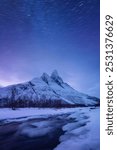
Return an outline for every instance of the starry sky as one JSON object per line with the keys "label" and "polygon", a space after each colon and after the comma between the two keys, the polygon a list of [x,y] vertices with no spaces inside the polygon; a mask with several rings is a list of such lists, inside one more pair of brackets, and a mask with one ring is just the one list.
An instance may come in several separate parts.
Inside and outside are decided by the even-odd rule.
{"label": "starry sky", "polygon": [[40,77],[43,72],[47,72],[49,75],[55,68],[62,77],[64,81],[68,83],[74,88],[81,92],[89,94],[95,96],[99,97],[99,90],[100,58],[100,37],[100,0],[1,0],[0,3],[0,85],[4,86],[16,83],[27,81],[35,77]]}

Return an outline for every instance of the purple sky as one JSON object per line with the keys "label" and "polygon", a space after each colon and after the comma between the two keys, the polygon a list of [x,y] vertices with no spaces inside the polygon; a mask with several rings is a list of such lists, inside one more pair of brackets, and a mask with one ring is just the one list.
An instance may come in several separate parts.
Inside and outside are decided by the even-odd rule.
{"label": "purple sky", "polygon": [[92,95],[99,97],[99,77],[100,69],[99,65],[100,60],[99,55],[100,55],[99,38],[99,26],[100,22],[99,19],[100,13],[99,4],[99,0],[33,0],[22,0],[18,1],[8,0],[2,0],[0,3],[0,85],[5,86],[11,84],[27,81],[35,77],[40,77],[43,72],[47,72],[49,75],[54,69],[58,70],[59,74],[62,76],[63,80],[79,91]]}

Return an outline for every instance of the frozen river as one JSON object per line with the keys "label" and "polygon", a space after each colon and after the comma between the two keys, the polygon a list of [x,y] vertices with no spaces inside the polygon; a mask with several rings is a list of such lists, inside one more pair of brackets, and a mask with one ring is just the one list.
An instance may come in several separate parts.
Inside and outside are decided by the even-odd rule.
{"label": "frozen river", "polygon": [[66,150],[64,149],[71,150],[99,150],[100,143],[99,142],[100,137],[99,132],[100,128],[99,126],[100,122],[99,119],[100,109],[98,108],[77,108],[55,109],[37,109],[32,108],[28,109],[19,109],[12,111],[14,110],[8,109],[0,109],[0,150]]}

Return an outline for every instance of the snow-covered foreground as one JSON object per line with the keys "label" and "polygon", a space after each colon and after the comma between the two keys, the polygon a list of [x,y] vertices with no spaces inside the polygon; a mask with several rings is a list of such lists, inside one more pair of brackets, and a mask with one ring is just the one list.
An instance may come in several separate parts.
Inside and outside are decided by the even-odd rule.
{"label": "snow-covered foreground", "polygon": [[71,108],[59,109],[43,108],[22,108],[14,110],[13,110],[9,108],[2,108],[4,109],[0,109],[0,122],[1,120],[10,121],[21,121],[33,118],[39,118],[43,116],[43,117],[47,117],[51,115],[55,115],[69,113],[75,112],[79,109],[77,108]]}
{"label": "snow-covered foreground", "polygon": [[99,150],[100,148],[100,113],[100,109],[93,109],[93,110],[88,108],[84,108],[84,109],[79,110],[69,116],[71,118],[75,118],[76,122],[70,123],[66,124],[68,125],[63,126],[63,130],[66,131],[65,134],[60,137],[60,141],[61,143],[53,150],[66,150],[64,149],[71,150]]}
{"label": "snow-covered foreground", "polygon": [[[12,136],[13,138],[14,136],[16,149],[22,150],[23,149],[18,147],[22,147],[21,144],[23,140],[23,146],[24,144],[24,139],[21,141],[19,146],[19,136],[21,140],[21,137],[26,137],[29,139],[36,139],[42,140],[37,142],[39,146],[35,148],[40,150],[46,150],[44,149],[53,150],[66,150],[64,149],[71,150],[99,150],[100,148],[100,109],[98,108],[93,109],[91,108],[77,108],[55,109],[40,109],[32,108],[28,109],[18,109],[14,111],[15,110],[7,109],[0,109],[0,121],[3,126],[1,129],[0,127],[0,132],[2,131],[2,135],[4,135],[9,131],[5,131],[5,134],[3,130],[4,128],[4,122],[7,127],[7,123],[11,123],[8,126],[9,130],[13,129],[13,131],[9,133],[13,133]],[[5,139],[4,138],[1,144],[0,142],[0,145],[4,145],[0,148],[0,150],[4,149],[9,150],[8,147],[5,149],[4,144],[3,144]],[[39,144],[41,144],[44,142],[44,146],[47,145],[47,147],[43,147],[42,145],[40,149]],[[31,147],[29,140],[28,142],[31,148],[23,148],[27,150],[32,150]],[[50,145],[49,146],[50,142],[54,144],[54,146]],[[58,138],[58,140],[54,141],[53,140]],[[50,141],[46,144],[45,141]],[[13,139],[12,137],[12,142],[10,143],[13,143]],[[0,138],[2,137],[0,133]],[[33,144],[33,149],[34,147],[34,142]],[[14,122],[16,123],[14,126]],[[46,140],[43,139],[45,138]]]}

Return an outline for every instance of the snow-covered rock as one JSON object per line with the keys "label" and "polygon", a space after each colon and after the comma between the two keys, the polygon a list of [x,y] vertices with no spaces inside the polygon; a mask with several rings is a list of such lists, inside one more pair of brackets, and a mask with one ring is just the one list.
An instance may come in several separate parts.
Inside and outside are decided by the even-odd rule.
{"label": "snow-covered rock", "polygon": [[28,101],[32,102],[37,101],[40,103],[51,101],[56,102],[61,101],[62,104],[81,105],[86,105],[84,106],[93,105],[97,105],[99,104],[99,100],[98,98],[89,96],[85,94],[79,92],[74,89],[69,85],[63,81],[63,79],[59,76],[57,71],[55,69],[50,76],[48,74],[44,73],[43,74],[40,78],[35,78],[30,81],[23,83],[0,88],[0,105],[5,105],[3,104],[9,101],[19,101],[23,100],[24,101]]}

